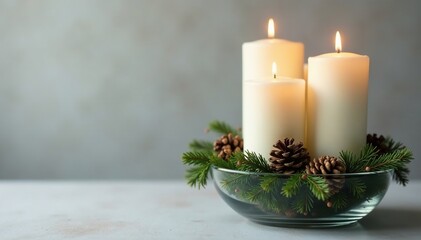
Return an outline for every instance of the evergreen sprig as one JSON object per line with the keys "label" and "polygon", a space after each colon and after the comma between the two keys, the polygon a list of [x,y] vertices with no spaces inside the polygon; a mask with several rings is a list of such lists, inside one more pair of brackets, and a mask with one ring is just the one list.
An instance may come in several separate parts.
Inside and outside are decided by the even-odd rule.
{"label": "evergreen sprig", "polygon": [[326,180],[326,179],[320,176],[307,175],[305,179],[305,181],[308,186],[310,190],[313,194],[318,200],[325,201],[329,196],[329,185]]}
{"label": "evergreen sprig", "polygon": [[279,177],[275,175],[268,175],[270,176],[266,176],[262,177],[262,179],[260,183],[261,188],[266,192],[269,192],[276,188],[275,187],[275,186],[279,180]]}
{"label": "evergreen sprig", "polygon": [[283,196],[290,198],[293,196],[295,196],[301,187],[303,183],[301,175],[295,174],[297,175],[291,175],[293,176],[289,177],[282,188],[282,192],[281,192]]}
{"label": "evergreen sprig", "polygon": [[356,178],[351,178],[347,179],[347,186],[352,195],[357,198],[363,198],[364,194],[366,191],[367,187],[364,182],[360,179]]}
{"label": "evergreen sprig", "polygon": [[314,195],[309,191],[305,189],[301,188],[297,195],[296,199],[292,203],[292,207],[297,213],[301,214],[306,215],[309,213],[310,213],[314,206]]}
{"label": "evergreen sprig", "polygon": [[187,152],[183,154],[182,158],[183,164],[190,166],[190,168],[186,170],[186,174],[185,176],[188,184],[192,187],[198,187],[199,189],[206,186],[209,173],[212,163],[211,165],[210,157],[209,153],[200,151],[194,152]]}
{"label": "evergreen sprig", "polygon": [[[365,201],[373,197],[385,187],[378,187],[378,184],[388,184],[379,176],[377,183],[369,183],[359,178],[345,178],[341,192],[331,194],[328,179],[322,175],[316,175],[301,173],[281,177],[273,173],[267,160],[261,155],[251,151],[235,152],[227,159],[223,159],[217,156],[213,149],[213,143],[205,140],[193,140],[189,145],[191,151],[182,154],[182,163],[188,167],[186,171],[186,179],[188,184],[193,187],[202,188],[206,186],[212,167],[249,172],[259,174],[237,174],[228,172],[221,175],[221,186],[229,193],[241,201],[257,204],[264,211],[279,214],[285,214],[293,209],[297,214],[308,215],[314,207],[327,206],[326,211],[335,211],[348,208],[354,204],[358,204],[361,200]],[[345,162],[347,173],[356,173],[374,171],[393,170],[393,179],[405,186],[409,181],[408,177],[409,171],[408,165],[413,158],[412,152],[400,142],[396,142],[391,138],[386,138],[385,145],[389,150],[382,154],[372,145],[368,144],[357,154],[347,151],[339,152],[340,159]],[[240,131],[221,121],[214,121],[209,124],[209,130],[218,134],[226,134],[241,135]]]}
{"label": "evergreen sprig", "polygon": [[222,159],[214,155],[211,155],[209,158],[209,162],[214,166],[218,167],[219,168],[232,169],[236,170],[236,165],[234,161],[231,159],[235,159],[233,158],[229,159],[228,161],[224,159]]}
{"label": "evergreen sprig", "polygon": [[404,147],[403,143],[396,141],[390,137],[386,137],[385,144],[390,150],[389,152],[392,152],[397,150],[401,150],[405,148],[405,145]]}
{"label": "evergreen sprig", "polygon": [[192,152],[187,152],[183,153],[182,158],[183,163],[186,165],[190,166],[201,165],[205,165],[210,164],[210,157],[213,156],[208,154],[210,153],[199,151],[190,151]]}
{"label": "evergreen sprig", "polygon": [[204,188],[207,184],[208,175],[211,165],[209,164],[203,164],[205,165],[200,165],[192,167],[188,169],[187,170],[186,175],[187,183],[192,187]]}
{"label": "evergreen sprig", "polygon": [[234,136],[237,135],[241,136],[240,131],[239,131],[232,127],[228,124],[224,122],[215,120],[215,121],[210,122],[208,127],[210,131],[212,131],[220,134],[224,134],[226,135],[230,133],[234,135]]}
{"label": "evergreen sprig", "polygon": [[340,154],[340,158],[345,162],[346,166],[347,172],[351,173],[364,172],[366,168],[368,163],[372,161],[376,158],[378,154],[378,150],[376,148],[369,144],[365,145],[358,155],[353,153],[349,151],[341,151]]}
{"label": "evergreen sprig", "polygon": [[[204,140],[194,140],[188,145],[191,151],[183,153],[182,158],[183,164],[189,167],[186,171],[185,177],[189,186],[193,187],[202,188],[206,186],[209,175],[210,170],[212,165],[217,167],[231,169],[235,169],[235,160],[239,156],[233,156],[230,160],[226,161],[223,159],[216,157],[216,156],[213,150],[213,146],[212,142]],[[221,121],[214,121],[209,124],[209,131],[221,134],[226,134],[230,133],[238,135],[240,133],[226,123]]]}
{"label": "evergreen sprig", "polygon": [[340,158],[345,162],[348,174],[349,173],[367,172],[374,171],[380,171],[392,169],[394,173],[394,179],[396,182],[405,186],[409,180],[408,176],[409,170],[407,166],[413,158],[412,152],[408,148],[404,147],[399,143],[395,143],[392,139],[391,145],[395,150],[388,153],[382,154],[380,155],[375,147],[369,144],[368,144],[362,149],[358,155],[348,151],[344,151],[340,152]]}
{"label": "evergreen sprig", "polygon": [[332,203],[332,207],[337,211],[337,210],[345,208],[349,203],[349,199],[347,195],[343,192],[340,192],[334,195],[329,199]]}
{"label": "evergreen sprig", "polygon": [[238,170],[243,171],[256,172],[269,173],[271,172],[270,167],[267,160],[261,155],[253,152],[247,151],[246,151],[242,154],[238,154],[234,156],[239,162],[238,166]]}
{"label": "evergreen sprig", "polygon": [[200,140],[193,140],[189,145],[190,150],[193,151],[201,151],[212,152],[213,150],[213,145],[210,141]]}

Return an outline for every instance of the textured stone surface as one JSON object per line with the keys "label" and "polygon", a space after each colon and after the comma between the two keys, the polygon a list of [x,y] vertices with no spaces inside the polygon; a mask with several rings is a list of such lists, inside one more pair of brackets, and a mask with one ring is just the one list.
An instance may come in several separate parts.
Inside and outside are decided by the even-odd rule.
{"label": "textured stone surface", "polygon": [[[421,116],[421,84],[419,73],[421,50],[419,46],[421,39],[420,1],[363,1],[335,1],[325,0],[303,1],[269,1],[235,0],[195,1],[191,0],[169,1],[96,1],[92,0],[26,1],[0,1],[0,178],[182,178],[183,170],[179,158],[191,138],[201,136],[203,129],[210,119],[221,119],[239,126],[241,121],[241,42],[264,38],[267,18],[272,15],[278,23],[278,36],[305,43],[307,57],[333,51],[334,32],[338,29],[342,31],[344,50],[368,54],[371,58],[371,70],[369,108],[369,130],[391,135],[409,145],[417,156],[421,155],[419,139]],[[413,171],[412,177],[421,178],[421,171]]]}
{"label": "textured stone surface", "polygon": [[383,200],[375,210],[356,224],[340,228],[326,229],[302,229],[269,227],[252,223],[232,210],[218,195],[212,185],[199,191],[188,187],[184,182],[178,181],[88,182],[79,181],[53,182],[19,181],[21,182],[0,182],[0,191],[3,195],[0,199],[0,226],[2,239],[26,239],[30,240],[71,239],[107,240],[112,239],[183,239],[187,240],[208,239],[239,239],[243,240],[254,239],[313,239],[317,240],[344,239],[419,239],[421,232],[421,205],[417,193],[421,191],[421,181],[415,181],[406,188],[393,184]]}

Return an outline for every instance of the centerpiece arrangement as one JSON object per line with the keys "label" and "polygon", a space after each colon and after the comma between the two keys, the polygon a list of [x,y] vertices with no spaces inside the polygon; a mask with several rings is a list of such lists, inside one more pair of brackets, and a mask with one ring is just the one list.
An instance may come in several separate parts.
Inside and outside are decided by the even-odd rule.
{"label": "centerpiece arrangement", "polygon": [[405,186],[408,182],[408,164],[413,158],[411,151],[401,143],[395,141],[391,138],[375,134],[366,134],[369,60],[367,56],[341,52],[341,43],[339,31],[336,36],[336,52],[309,58],[308,75],[303,66],[304,44],[274,38],[274,23],[271,18],[268,25],[268,39],[243,44],[243,129],[236,129],[221,121],[211,122],[208,129],[221,135],[214,142],[195,140],[190,144],[191,151],[184,153],[182,157],[183,163],[188,166],[186,177],[189,185],[200,188],[205,186],[209,177],[212,176],[216,188],[223,199],[237,212],[255,222],[271,225],[293,227],[327,227],[345,225],[355,222],[373,210],[386,193],[391,177],[397,182]]}

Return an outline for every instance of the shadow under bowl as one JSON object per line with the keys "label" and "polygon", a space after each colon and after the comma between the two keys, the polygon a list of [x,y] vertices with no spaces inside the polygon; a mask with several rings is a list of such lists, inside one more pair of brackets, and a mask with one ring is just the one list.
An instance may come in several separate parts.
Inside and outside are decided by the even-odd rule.
{"label": "shadow under bowl", "polygon": [[287,197],[282,192],[288,180],[297,175],[291,175],[268,173],[245,172],[213,167],[212,172],[213,181],[218,193],[231,208],[241,215],[254,222],[261,224],[282,227],[317,228],[321,228],[342,226],[354,223],[361,219],[372,211],[380,202],[386,193],[390,183],[392,170],[372,172],[322,175],[310,175],[318,179],[324,179],[329,185],[329,189],[334,189],[324,201],[317,199],[312,193],[311,187],[306,181],[302,181],[296,189],[296,195]]}

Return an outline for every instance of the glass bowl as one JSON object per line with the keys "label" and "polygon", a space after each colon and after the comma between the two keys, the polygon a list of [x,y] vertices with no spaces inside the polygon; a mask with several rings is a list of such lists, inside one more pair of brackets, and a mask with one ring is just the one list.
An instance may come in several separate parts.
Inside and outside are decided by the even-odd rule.
{"label": "glass bowl", "polygon": [[218,193],[231,208],[241,215],[252,221],[260,224],[283,227],[317,228],[342,226],[354,223],[368,214],[378,205],[384,196],[389,186],[392,170],[374,172],[321,175],[311,175],[329,183],[329,190],[332,184],[336,186],[334,193],[329,193],[328,197],[322,201],[316,198],[308,184],[304,183],[296,187],[296,194],[292,196],[286,196],[283,190],[289,179],[295,176],[305,180],[309,175],[289,175],[270,173],[264,173],[246,172],[213,167],[212,172],[213,181]]}

